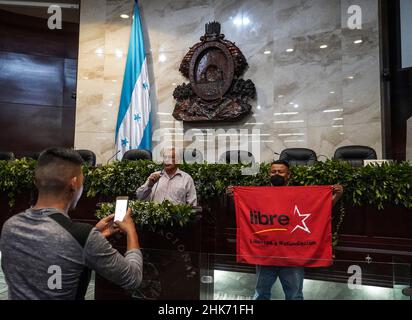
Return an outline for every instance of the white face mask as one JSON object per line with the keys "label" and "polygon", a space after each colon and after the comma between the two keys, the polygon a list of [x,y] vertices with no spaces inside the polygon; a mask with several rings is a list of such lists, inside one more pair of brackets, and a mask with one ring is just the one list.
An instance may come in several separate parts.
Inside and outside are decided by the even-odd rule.
{"label": "white face mask", "polygon": [[70,210],[74,210],[76,208],[77,204],[81,197],[83,192],[83,183],[79,189],[75,191],[74,195],[70,208]]}

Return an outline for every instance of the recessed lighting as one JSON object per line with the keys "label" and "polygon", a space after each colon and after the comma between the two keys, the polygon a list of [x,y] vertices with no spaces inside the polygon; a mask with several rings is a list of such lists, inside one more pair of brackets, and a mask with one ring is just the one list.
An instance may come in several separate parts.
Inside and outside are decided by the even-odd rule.
{"label": "recessed lighting", "polygon": [[174,86],[178,85],[174,82],[171,84]]}
{"label": "recessed lighting", "polygon": [[270,50],[266,50],[263,52],[266,56],[267,55],[271,54],[271,51]]}
{"label": "recessed lighting", "polygon": [[299,105],[298,104],[294,104],[294,108],[299,108]]}
{"label": "recessed lighting", "polygon": [[331,127],[336,128],[341,128],[345,126],[341,125],[334,125]]}
{"label": "recessed lighting", "polygon": [[345,119],[341,118],[334,118],[333,121],[342,121]]}
{"label": "recessed lighting", "polygon": [[167,59],[165,54],[160,54],[158,60],[160,62],[165,62]]}
{"label": "recessed lighting", "polygon": [[328,110],[323,110],[324,113],[330,113],[343,112],[343,109],[326,109]]}
{"label": "recessed lighting", "polygon": [[273,123],[277,124],[281,124],[294,123],[304,123],[304,120],[284,120],[280,121],[276,121]]}
{"label": "recessed lighting", "polygon": [[259,110],[262,108],[260,107],[262,106],[258,105],[257,108]]}
{"label": "recessed lighting", "polygon": [[278,134],[279,137],[296,136],[303,136],[306,134],[302,133],[285,133],[283,134]]}
{"label": "recessed lighting", "polygon": [[254,143],[260,143],[258,142],[263,143],[272,143],[275,141],[271,140],[253,140],[249,142]]}
{"label": "recessed lighting", "polygon": [[355,40],[354,43],[355,44],[359,44],[363,43],[363,40],[361,39],[357,39],[359,40]]}
{"label": "recessed lighting", "polygon": [[292,115],[296,115],[300,113],[298,112],[286,112],[282,113],[274,113],[275,116],[283,116]]}
{"label": "recessed lighting", "polygon": [[304,142],[304,140],[284,140],[285,143],[293,143],[300,142]]}
{"label": "recessed lighting", "polygon": [[347,79],[352,80],[354,79],[354,76],[348,76]]}
{"label": "recessed lighting", "polygon": [[128,19],[129,17],[130,16],[126,14],[122,14],[119,16],[123,19]]}
{"label": "recessed lighting", "polygon": [[320,49],[324,49],[328,48],[328,45],[324,44],[325,45],[321,45],[320,48]]}
{"label": "recessed lighting", "polygon": [[340,135],[344,135],[344,133],[342,132],[340,132]]}
{"label": "recessed lighting", "polygon": [[124,55],[123,54],[122,50],[116,49],[115,52],[116,57],[120,58]]}
{"label": "recessed lighting", "polygon": [[283,95],[278,95],[278,98],[283,98],[285,96]]}
{"label": "recessed lighting", "polygon": [[293,48],[289,48],[285,50],[287,51],[286,52],[290,53],[294,52],[294,49]]}
{"label": "recessed lighting", "polygon": [[233,19],[233,23],[237,26],[247,25],[250,24],[251,21],[250,20],[248,17],[237,17]]}
{"label": "recessed lighting", "polygon": [[335,94],[335,91],[330,91],[330,94]]}
{"label": "recessed lighting", "polygon": [[104,52],[103,49],[99,48],[95,50],[95,53],[98,55],[103,55]]}

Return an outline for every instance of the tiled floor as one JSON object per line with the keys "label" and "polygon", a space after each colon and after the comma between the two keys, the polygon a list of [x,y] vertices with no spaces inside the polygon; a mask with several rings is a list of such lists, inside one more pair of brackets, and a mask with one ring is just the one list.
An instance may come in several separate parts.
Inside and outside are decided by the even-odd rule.
{"label": "tiled floor", "polygon": [[[304,285],[304,296],[306,300],[335,300],[333,299],[346,300],[408,300],[410,299],[402,294],[402,289],[406,286],[397,286],[394,288],[383,288],[379,287],[363,286],[359,289],[350,290],[346,284],[330,282],[309,280],[305,280]],[[214,275],[214,293],[213,298],[216,300],[249,300],[253,297],[256,278],[255,274],[239,273],[215,270]],[[5,282],[4,276],[0,268],[0,300],[7,300],[7,286]],[[277,281],[272,290],[272,299],[284,299],[283,291],[279,281]],[[94,272],[86,295],[86,300],[94,300]]]}
{"label": "tiled floor", "polygon": [[[410,299],[402,294],[402,290],[406,286],[396,286],[393,288],[387,288],[367,286],[363,286],[359,289],[349,289],[348,285],[344,283],[326,282],[326,281],[304,280],[304,298],[307,300],[408,300]],[[256,280],[256,276],[253,274],[239,273],[223,271],[215,271],[214,274],[215,281],[214,286],[214,299],[224,300],[227,299],[252,299]],[[277,281],[272,289],[272,299],[284,299],[284,296],[280,281]]]}

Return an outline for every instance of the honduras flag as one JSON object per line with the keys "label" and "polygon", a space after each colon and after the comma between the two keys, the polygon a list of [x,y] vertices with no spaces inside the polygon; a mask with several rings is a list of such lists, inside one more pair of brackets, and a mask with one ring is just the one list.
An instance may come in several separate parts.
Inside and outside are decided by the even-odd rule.
{"label": "honduras flag", "polygon": [[147,63],[141,22],[139,10],[137,2],[135,2],[134,9],[134,14],[126,64],[118,115],[116,129],[116,143],[117,159],[120,160],[126,151],[132,149],[145,149],[151,151],[151,117],[150,88],[149,84]]}

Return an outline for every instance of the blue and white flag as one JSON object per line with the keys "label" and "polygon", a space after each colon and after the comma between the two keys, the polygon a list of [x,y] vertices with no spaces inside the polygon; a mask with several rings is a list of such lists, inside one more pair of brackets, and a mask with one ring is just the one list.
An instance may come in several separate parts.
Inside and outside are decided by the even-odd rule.
{"label": "blue and white flag", "polygon": [[143,33],[138,5],[135,1],[134,10],[134,15],[126,64],[119,109],[116,128],[116,152],[120,151],[117,155],[117,159],[120,160],[125,152],[131,149],[142,149],[151,150],[151,117],[150,88],[148,76],[147,60],[145,51]]}

